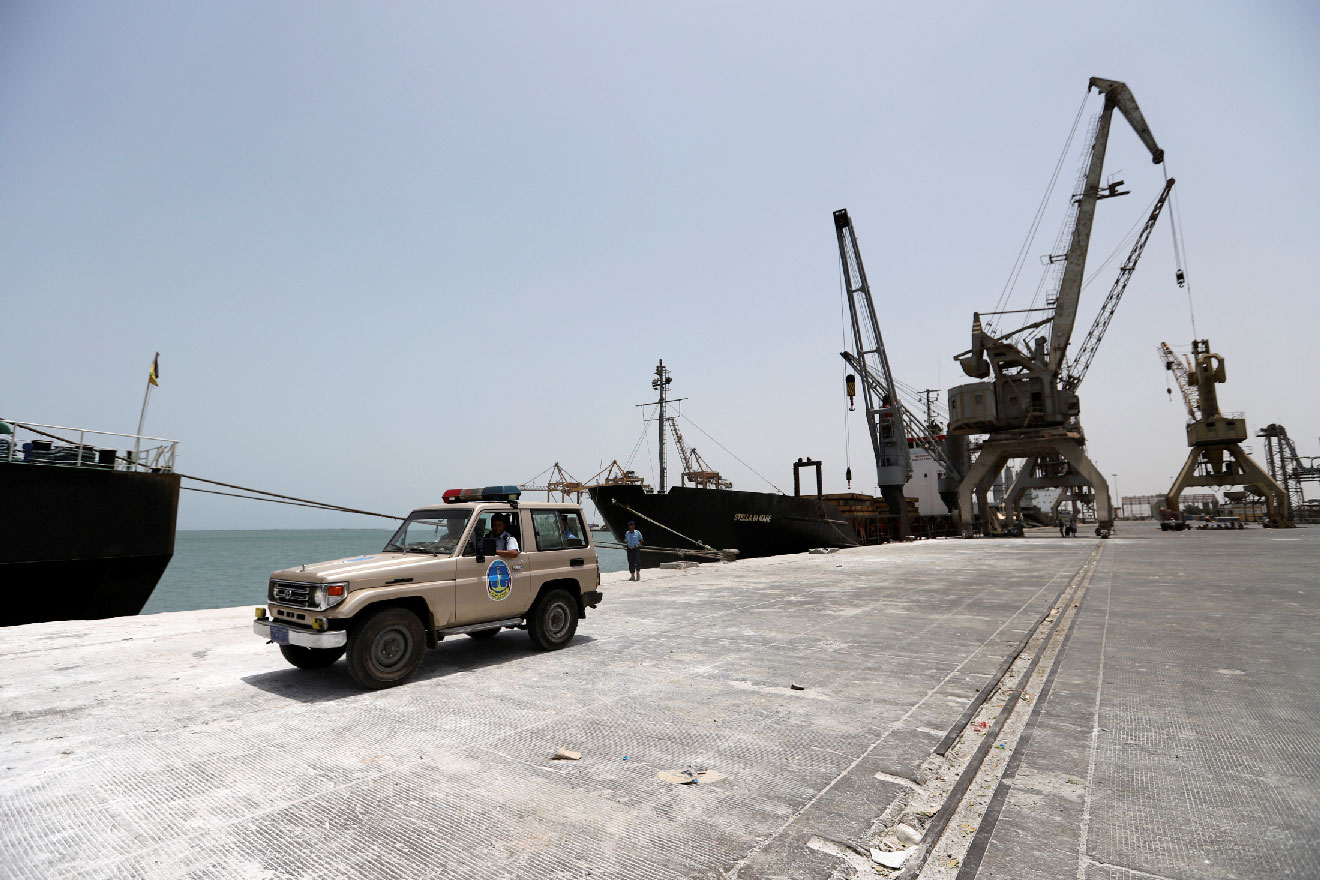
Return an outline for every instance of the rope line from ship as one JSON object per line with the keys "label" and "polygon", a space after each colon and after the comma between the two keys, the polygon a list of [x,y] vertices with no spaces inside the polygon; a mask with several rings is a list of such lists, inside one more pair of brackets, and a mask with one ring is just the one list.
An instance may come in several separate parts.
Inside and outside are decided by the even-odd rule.
{"label": "rope line from ship", "polygon": [[[697,545],[703,552],[721,555],[719,551],[700,541],[687,536],[670,527],[665,525],[650,517],[637,511],[629,505],[616,499],[612,499],[614,504],[674,535]],[[695,551],[681,550],[678,552],[691,553]]]}
{"label": "rope line from ship", "polygon": [[[333,511],[351,513],[399,521],[403,521],[406,517],[364,510],[277,493],[204,478],[172,471],[179,478],[221,487],[239,490],[251,494],[241,495],[189,486],[179,486],[184,490],[273,503],[279,503]],[[30,432],[65,443],[72,443],[67,438],[18,422],[10,422]],[[116,454],[115,459],[133,467],[138,465],[131,456]]]}

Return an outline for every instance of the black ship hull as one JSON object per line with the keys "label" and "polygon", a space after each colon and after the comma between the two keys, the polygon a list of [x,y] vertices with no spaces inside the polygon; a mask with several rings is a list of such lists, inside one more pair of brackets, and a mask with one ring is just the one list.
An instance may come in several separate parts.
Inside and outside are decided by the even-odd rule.
{"label": "black ship hull", "polygon": [[139,614],[173,555],[180,477],[171,473],[129,472],[98,468],[0,462],[0,627],[53,620],[96,619]]}
{"label": "black ship hull", "polygon": [[668,548],[679,552],[663,553],[651,550],[642,554],[642,565],[649,568],[667,560],[711,558],[697,543],[718,551],[737,550],[739,559],[803,552],[814,548],[859,546],[863,541],[853,527],[833,505],[816,498],[729,490],[673,487],[665,494],[648,493],[636,485],[605,485],[590,488],[589,495],[614,537],[622,543],[629,520],[635,520],[648,548]]}

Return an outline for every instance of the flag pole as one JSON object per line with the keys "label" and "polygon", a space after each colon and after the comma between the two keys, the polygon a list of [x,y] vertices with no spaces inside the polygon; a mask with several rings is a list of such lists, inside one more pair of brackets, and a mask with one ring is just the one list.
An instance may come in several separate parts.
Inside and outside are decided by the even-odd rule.
{"label": "flag pole", "polygon": [[139,459],[142,433],[152,387],[157,384],[159,351],[153,360],[152,368],[149,373],[138,425],[136,433],[133,460],[133,467],[135,471],[140,465]]}

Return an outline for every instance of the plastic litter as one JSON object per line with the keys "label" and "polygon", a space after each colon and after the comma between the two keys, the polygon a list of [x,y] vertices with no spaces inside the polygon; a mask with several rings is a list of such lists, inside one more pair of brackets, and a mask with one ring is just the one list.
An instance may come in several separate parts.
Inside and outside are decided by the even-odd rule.
{"label": "plastic litter", "polygon": [[566,760],[575,761],[580,760],[582,756],[580,752],[573,751],[563,748],[559,748],[551,760]]}

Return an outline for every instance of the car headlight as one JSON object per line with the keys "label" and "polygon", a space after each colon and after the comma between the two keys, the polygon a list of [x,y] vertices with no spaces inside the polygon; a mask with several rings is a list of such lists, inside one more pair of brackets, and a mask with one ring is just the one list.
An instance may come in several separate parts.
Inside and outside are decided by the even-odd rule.
{"label": "car headlight", "polygon": [[337,583],[323,584],[315,587],[312,594],[313,607],[323,610],[336,606],[342,602],[347,595],[349,588],[348,582],[339,582]]}

